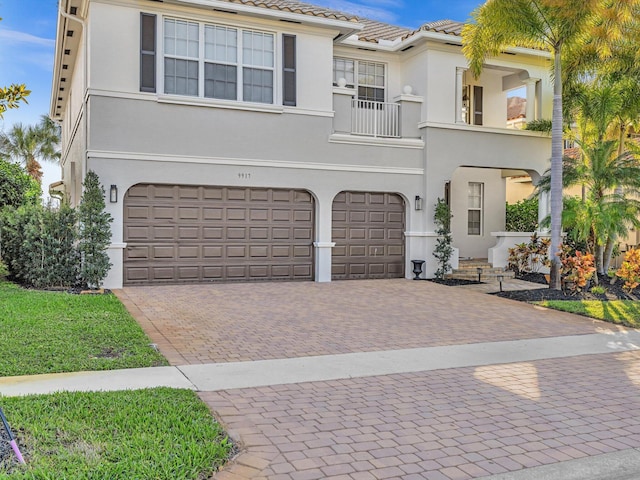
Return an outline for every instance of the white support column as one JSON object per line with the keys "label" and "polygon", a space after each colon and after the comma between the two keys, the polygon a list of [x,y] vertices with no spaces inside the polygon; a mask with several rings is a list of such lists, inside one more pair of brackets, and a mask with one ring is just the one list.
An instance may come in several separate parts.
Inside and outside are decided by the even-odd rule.
{"label": "white support column", "polygon": [[315,282],[331,282],[332,250],[335,244],[332,240],[332,208],[335,192],[317,192],[316,195],[316,237],[313,243],[315,260]]}
{"label": "white support column", "polygon": [[538,232],[545,233],[549,232],[549,228],[541,226],[543,220],[549,215],[550,209],[550,197],[548,192],[540,191],[538,201],[539,201],[538,212],[538,225],[539,223]]}
{"label": "white support column", "polygon": [[527,123],[533,121],[536,117],[535,113],[536,107],[536,85],[539,79],[535,78],[530,78],[525,81],[526,89],[526,110],[525,114]]}
{"label": "white support column", "polygon": [[455,100],[455,123],[465,123],[462,113],[463,101],[463,76],[466,69],[462,67],[456,67]]}

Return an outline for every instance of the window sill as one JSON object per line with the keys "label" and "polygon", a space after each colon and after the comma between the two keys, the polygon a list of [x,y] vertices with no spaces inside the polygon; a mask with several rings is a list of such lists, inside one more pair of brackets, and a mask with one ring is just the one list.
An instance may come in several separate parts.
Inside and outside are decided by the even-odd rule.
{"label": "window sill", "polygon": [[284,107],[276,105],[256,103],[220,100],[196,97],[158,94],[158,103],[177,104],[195,106],[214,108],[220,108],[236,110],[252,111],[270,113],[276,113],[280,114],[284,112]]}

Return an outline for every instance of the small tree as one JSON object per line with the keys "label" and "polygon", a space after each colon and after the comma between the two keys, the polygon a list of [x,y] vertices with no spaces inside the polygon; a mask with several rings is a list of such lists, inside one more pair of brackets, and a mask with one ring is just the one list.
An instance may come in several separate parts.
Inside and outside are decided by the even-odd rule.
{"label": "small tree", "polygon": [[450,229],[450,225],[452,216],[449,205],[442,199],[438,198],[437,202],[435,206],[434,221],[437,227],[436,232],[438,236],[433,254],[437,260],[438,268],[435,273],[436,278],[443,279],[445,274],[451,269],[450,258],[453,252],[452,241],[452,237]]}
{"label": "small tree", "polygon": [[81,257],[80,278],[82,283],[92,288],[99,288],[112,265],[106,252],[111,239],[110,224],[113,220],[110,214],[105,211],[105,192],[96,173],[88,170],[83,186],[84,190],[78,210],[79,230],[79,242],[78,247]]}

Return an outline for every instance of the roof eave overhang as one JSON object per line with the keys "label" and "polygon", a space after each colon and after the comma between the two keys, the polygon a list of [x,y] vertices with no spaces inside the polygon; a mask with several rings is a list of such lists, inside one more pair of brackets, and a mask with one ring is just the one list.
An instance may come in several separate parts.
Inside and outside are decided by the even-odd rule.
{"label": "roof eave overhang", "polygon": [[329,18],[307,14],[291,12],[224,1],[210,0],[164,0],[164,3],[203,8],[209,10],[238,13],[248,16],[301,24],[321,28],[325,28],[339,31],[339,37],[348,36],[360,31],[365,27],[363,25],[354,20],[345,20]]}
{"label": "roof eave overhang", "polygon": [[[50,104],[49,115],[53,120],[61,120],[63,115],[64,106],[68,100],[68,87],[62,95],[60,89],[66,87],[61,87],[62,79],[72,75],[73,68],[64,70],[63,65],[70,65],[75,66],[80,43],[79,38],[85,34],[77,25],[72,28],[70,24],[76,23],[81,23],[86,16],[88,4],[87,0],[60,0],[58,7],[56,34]],[[77,9],[77,22],[63,16],[62,12],[68,15],[69,6],[73,3]],[[73,37],[68,37],[67,32],[70,28],[79,33]],[[65,56],[64,52],[72,43],[74,48],[69,48],[70,54]],[[62,101],[57,99],[62,97]]]}
{"label": "roof eave overhang", "polygon": [[[413,33],[402,40],[388,41],[383,44],[374,42],[347,38],[341,42],[344,45],[381,51],[392,52],[402,51],[408,48],[424,41],[431,41],[462,46],[462,38],[458,35],[439,32],[427,31],[422,30]],[[551,55],[549,51],[519,47],[509,47],[504,50],[504,52],[539,57],[550,59]]]}

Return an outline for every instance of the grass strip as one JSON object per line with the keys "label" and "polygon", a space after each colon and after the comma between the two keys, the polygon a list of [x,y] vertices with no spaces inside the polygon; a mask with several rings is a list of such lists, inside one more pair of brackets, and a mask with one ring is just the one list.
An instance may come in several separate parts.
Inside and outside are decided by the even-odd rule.
{"label": "grass strip", "polygon": [[0,464],[0,479],[61,480],[173,479],[198,480],[210,477],[233,451],[233,446],[219,424],[214,421],[207,406],[192,391],[166,388],[156,388],[134,391],[106,392],[60,393],[1,399],[3,409],[9,418],[26,461],[26,465],[18,465],[13,458],[7,457]]}
{"label": "grass strip", "polygon": [[538,303],[542,306],[606,321],[612,323],[619,324],[634,328],[640,328],[640,302],[627,300],[597,301],[598,300],[567,301],[549,300]]}
{"label": "grass strip", "polygon": [[167,365],[166,359],[150,346],[150,340],[114,295],[76,295],[67,293],[29,290],[7,282],[0,282],[0,343],[1,347],[0,364],[0,376],[11,376],[89,370],[102,370]]}

